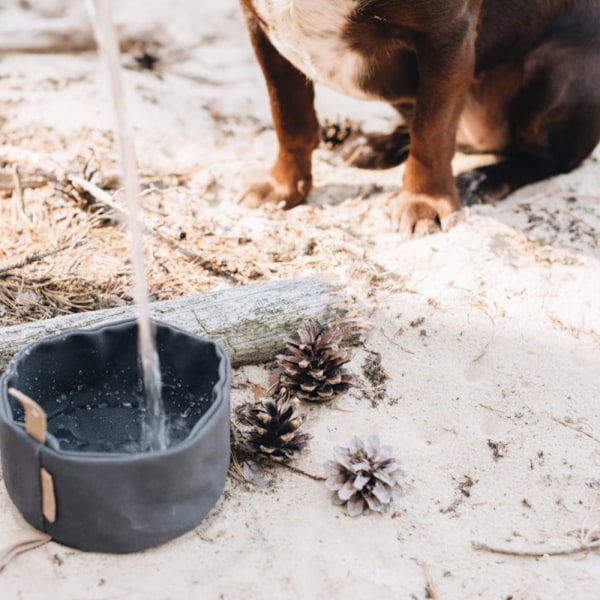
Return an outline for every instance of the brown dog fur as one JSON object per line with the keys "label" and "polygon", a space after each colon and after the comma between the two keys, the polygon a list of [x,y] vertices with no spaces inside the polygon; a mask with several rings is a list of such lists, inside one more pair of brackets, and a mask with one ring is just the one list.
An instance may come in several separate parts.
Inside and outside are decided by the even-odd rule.
{"label": "brown dog fur", "polygon": [[[368,95],[389,101],[404,117],[410,142],[406,163],[403,186],[395,202],[401,230],[410,233],[427,230],[459,208],[459,203],[500,199],[518,187],[574,168],[590,154],[600,139],[600,0],[355,0],[352,11],[338,35],[348,48],[368,61],[369,67],[358,83]],[[277,51],[269,39],[269,17],[257,13],[252,0],[241,0],[255,52],[266,80],[280,150],[270,176],[250,186],[245,195],[245,203],[254,207],[269,201],[290,209],[305,200],[312,186],[311,156],[319,137],[312,82]],[[471,150],[502,152],[504,162],[467,173],[455,180],[450,167],[457,143]],[[318,9],[326,12],[328,0],[323,0]]]}

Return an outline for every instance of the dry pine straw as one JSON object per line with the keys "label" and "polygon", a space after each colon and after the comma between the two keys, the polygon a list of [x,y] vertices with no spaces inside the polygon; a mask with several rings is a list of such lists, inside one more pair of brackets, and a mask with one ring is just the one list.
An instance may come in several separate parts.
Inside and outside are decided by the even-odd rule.
{"label": "dry pine straw", "polygon": [[[98,207],[82,198],[78,203],[72,194],[67,195],[50,185],[33,189],[22,189],[22,202],[14,189],[0,197],[0,235],[3,241],[0,251],[0,325],[6,325],[53,316],[64,313],[98,309],[131,302],[132,279],[129,270],[129,250],[123,228],[110,209]],[[189,267],[189,262],[178,257],[174,260],[174,252],[154,243],[147,253],[150,287],[155,298],[161,299],[202,290],[209,282],[203,269],[196,270]]]}
{"label": "dry pine straw", "polygon": [[[114,211],[99,203],[82,190],[60,188],[54,184],[52,174],[42,174],[30,165],[22,165],[16,170],[13,165],[5,165],[0,174],[0,235],[2,242],[0,249],[0,326],[51,317],[60,314],[103,308],[131,302],[132,279],[129,270],[129,250],[123,228]],[[185,294],[197,293],[225,282],[244,281],[245,264],[235,265],[236,256],[227,256],[211,239],[205,246],[206,264],[199,266],[198,243],[190,244],[179,238],[191,238],[202,244],[206,235],[200,228],[209,224],[181,218],[181,196],[187,194],[185,189],[162,192],[153,180],[151,191],[145,194],[146,222],[153,222],[147,227],[159,234],[146,242],[147,265],[151,292],[154,299],[164,299]],[[229,240],[220,240],[225,249],[232,244]],[[185,221],[185,228],[178,226],[177,221]]]}
{"label": "dry pine straw", "polygon": [[[23,150],[17,144],[0,146],[0,327],[67,313],[103,308],[131,302],[132,279],[129,264],[129,250],[123,224],[123,198],[116,176],[116,163],[106,148],[110,146],[110,134],[95,132],[94,139],[100,151],[76,154],[66,166],[53,162],[51,153]],[[320,272],[340,264],[353,281],[362,280],[364,289],[382,285],[382,271],[367,259],[363,247],[342,227],[333,226],[328,213],[317,207],[304,207],[300,218],[290,219],[284,211],[251,212],[228,201],[227,209],[207,196],[194,178],[199,168],[189,173],[170,174],[142,173],[144,222],[146,231],[145,251],[151,297],[157,300],[204,292],[215,288]],[[82,147],[76,139],[69,146]],[[102,151],[102,163],[96,158]]]}

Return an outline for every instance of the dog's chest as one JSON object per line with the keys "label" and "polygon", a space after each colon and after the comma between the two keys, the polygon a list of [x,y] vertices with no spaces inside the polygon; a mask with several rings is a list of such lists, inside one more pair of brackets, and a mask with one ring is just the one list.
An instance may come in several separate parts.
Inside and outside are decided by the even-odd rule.
{"label": "dog's chest", "polygon": [[356,0],[330,0],[326,1],[308,0],[253,0],[254,7],[263,24],[266,34],[279,53],[309,78],[329,86],[345,94],[361,98],[371,97],[359,86],[366,68],[366,61],[361,55],[351,49],[342,36],[356,5]]}

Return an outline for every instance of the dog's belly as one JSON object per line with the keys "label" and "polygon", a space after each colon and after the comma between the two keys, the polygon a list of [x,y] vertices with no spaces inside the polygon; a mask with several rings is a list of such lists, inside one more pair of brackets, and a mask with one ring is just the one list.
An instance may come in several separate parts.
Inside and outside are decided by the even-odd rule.
{"label": "dog's belly", "polygon": [[340,0],[317,2],[313,0],[253,0],[253,5],[260,19],[264,24],[265,33],[277,51],[311,80],[324,84],[344,94],[364,99],[370,99],[376,96],[362,89],[360,84],[368,70],[368,61],[358,53],[352,50],[342,37],[348,21],[355,10],[356,4],[355,0]]}

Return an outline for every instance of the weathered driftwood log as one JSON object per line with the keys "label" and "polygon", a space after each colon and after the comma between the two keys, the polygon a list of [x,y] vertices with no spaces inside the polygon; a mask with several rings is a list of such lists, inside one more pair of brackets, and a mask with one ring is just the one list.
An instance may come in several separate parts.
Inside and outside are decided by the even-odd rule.
{"label": "weathered driftwood log", "polygon": [[[0,24],[0,54],[19,53],[72,53],[96,50],[96,42],[92,25],[89,21],[64,18],[47,18],[45,19],[19,20],[5,22]],[[159,35],[158,31],[146,30],[130,31],[121,26],[117,28],[119,33],[121,49],[127,51],[138,44],[152,42]]]}
{"label": "weathered driftwood log", "polygon": [[[310,319],[326,322],[339,322],[348,343],[355,343],[360,333],[354,320],[355,313],[337,287],[318,280],[303,278],[237,287],[199,295],[152,303],[150,309],[152,317],[221,343],[229,355],[233,365],[264,362],[272,359],[284,346],[284,338],[294,333],[300,324]],[[0,373],[4,370],[10,359],[20,348],[45,336],[68,330],[95,326],[105,322],[119,320],[135,316],[135,307],[129,306],[74,314],[4,328],[0,328]]]}
{"label": "weathered driftwood log", "polygon": [[0,53],[23,52],[73,52],[94,49],[95,45],[93,30],[91,24],[83,21],[60,18],[45,19],[19,20],[3,23],[0,27]]}

